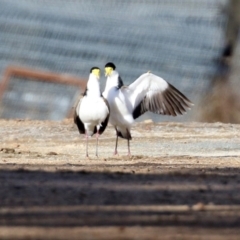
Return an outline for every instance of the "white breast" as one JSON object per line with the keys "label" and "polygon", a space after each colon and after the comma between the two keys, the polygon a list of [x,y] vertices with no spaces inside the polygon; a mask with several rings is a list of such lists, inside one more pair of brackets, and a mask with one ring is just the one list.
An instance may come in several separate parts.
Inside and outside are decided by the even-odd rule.
{"label": "white breast", "polygon": [[107,106],[103,100],[102,98],[89,98],[85,97],[87,98],[83,98],[80,106],[79,107],[79,116],[83,123],[91,123],[94,125],[101,123],[103,121],[104,121],[108,114],[108,110]]}
{"label": "white breast", "polygon": [[110,123],[115,126],[117,125],[119,126],[123,125],[124,126],[130,126],[134,121],[133,117],[132,116],[132,108],[131,104],[128,103],[128,100],[121,90],[117,90],[116,88],[113,88],[109,90],[106,95],[110,106],[110,113],[111,111],[110,118]]}

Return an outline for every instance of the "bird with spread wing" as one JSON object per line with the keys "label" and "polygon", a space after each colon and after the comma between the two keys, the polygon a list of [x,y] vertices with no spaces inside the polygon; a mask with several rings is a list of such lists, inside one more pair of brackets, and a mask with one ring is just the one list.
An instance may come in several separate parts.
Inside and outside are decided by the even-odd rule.
{"label": "bird with spread wing", "polygon": [[141,75],[141,76],[128,86],[124,86],[123,82],[119,74],[116,70],[116,66],[111,61],[105,65],[105,75],[107,78],[105,89],[103,95],[108,101],[110,108],[110,116],[109,120],[116,130],[116,141],[114,154],[118,154],[117,148],[118,146],[118,137],[127,139],[128,147],[128,155],[131,155],[130,146],[130,140],[132,139],[130,130],[134,120],[143,114],[148,111],[158,114],[169,115],[174,116],[181,115],[186,112],[187,109],[191,107],[192,103],[187,97],[172,85],[160,77],[149,72]]}

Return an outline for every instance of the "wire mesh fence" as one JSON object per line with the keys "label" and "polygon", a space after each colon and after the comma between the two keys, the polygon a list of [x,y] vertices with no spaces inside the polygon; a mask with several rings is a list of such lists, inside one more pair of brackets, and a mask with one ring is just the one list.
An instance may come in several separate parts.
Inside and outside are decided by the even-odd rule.
{"label": "wire mesh fence", "polygon": [[15,77],[10,80],[8,89],[2,100],[2,106],[3,104],[1,115],[5,118],[23,118],[36,119],[42,120],[47,119],[57,120],[65,118],[68,114],[69,110],[73,105],[72,98],[75,96],[76,92],[75,86],[68,85],[64,86],[58,83],[38,82],[31,80],[27,80],[27,84],[25,78],[17,78]]}
{"label": "wire mesh fence", "polygon": [[[227,23],[227,17],[226,10],[229,4],[229,0],[203,0],[199,1],[191,0],[135,0],[125,0],[121,1],[113,0],[91,0],[87,1],[79,0],[64,1],[60,0],[39,1],[29,0],[0,0],[0,74],[3,75],[5,68],[11,65],[21,66],[40,70],[73,75],[86,79],[92,66],[104,67],[105,63],[111,61],[115,63],[125,84],[129,84],[141,74],[149,70],[165,79],[178,88],[192,100],[196,105],[204,94],[215,74],[219,70],[217,60],[221,56],[225,43],[225,31]],[[43,86],[43,90],[49,97],[48,104],[62,101],[54,101],[56,91],[59,98],[65,92],[66,88],[60,89],[50,84],[47,88],[52,90],[48,93]],[[6,111],[15,111],[14,117],[25,117],[18,112],[18,107],[7,108],[7,104],[9,95],[5,95],[2,101]],[[196,112],[192,110],[189,114],[170,120],[192,120]],[[154,121],[169,120],[169,117],[148,114],[143,118],[153,117]],[[13,81],[12,85],[16,85],[14,92],[19,90],[21,86],[29,83]],[[45,116],[50,119],[63,118],[63,114],[54,114]],[[35,86],[28,85],[25,91],[30,91]],[[39,114],[35,116],[25,116],[31,118],[39,118]],[[101,82],[104,88],[105,80],[103,76]],[[66,95],[75,97],[71,91]],[[5,117],[14,116],[11,114],[4,114]]]}
{"label": "wire mesh fence", "polygon": [[35,71],[27,69],[14,67],[9,67],[5,72],[1,90],[0,93],[0,97],[2,100],[0,104],[0,115],[4,118],[10,119],[13,118],[26,118],[30,119],[47,120],[45,119],[57,120],[72,116],[73,111],[73,107],[79,95],[86,87],[86,81],[66,75],[49,73],[40,71]]}

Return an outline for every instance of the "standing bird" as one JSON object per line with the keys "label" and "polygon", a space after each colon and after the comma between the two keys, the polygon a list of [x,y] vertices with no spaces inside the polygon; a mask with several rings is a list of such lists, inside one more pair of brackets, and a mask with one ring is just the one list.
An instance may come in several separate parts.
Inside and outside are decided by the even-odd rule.
{"label": "standing bird", "polygon": [[118,154],[117,148],[118,144],[118,137],[127,139],[128,147],[128,155],[131,155],[130,148],[131,133],[130,132],[131,126],[134,122],[134,120],[143,114],[148,111],[159,114],[175,116],[186,112],[186,108],[190,108],[191,105],[193,105],[191,101],[172,85],[163,79],[149,72],[141,75],[141,76],[128,86],[124,86],[123,82],[119,74],[116,70],[116,66],[110,62],[105,65],[105,76],[107,76],[106,86],[103,95],[108,101],[111,113],[110,116],[110,122],[114,127],[116,131],[116,141],[114,154]]}
{"label": "standing bird", "polygon": [[84,93],[81,97],[75,109],[74,118],[74,122],[77,126],[80,134],[85,134],[86,138],[86,157],[88,157],[88,137],[96,134],[96,156],[98,156],[98,141],[99,135],[103,133],[108,123],[110,111],[108,102],[101,94],[99,81],[100,75],[100,68],[96,67],[91,68],[89,77],[86,89]]}

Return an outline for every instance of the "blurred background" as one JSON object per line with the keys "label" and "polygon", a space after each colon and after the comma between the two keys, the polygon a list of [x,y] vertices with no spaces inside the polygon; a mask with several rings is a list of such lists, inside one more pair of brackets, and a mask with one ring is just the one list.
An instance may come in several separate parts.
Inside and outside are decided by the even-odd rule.
{"label": "blurred background", "polygon": [[[126,0],[27,0],[0,0],[0,118],[36,119],[45,120],[61,120],[71,116],[74,105],[78,96],[84,89],[91,67],[97,66],[103,69],[105,64],[110,61],[114,62],[125,84],[128,85],[144,72],[149,71],[160,76],[175,86],[189,98],[195,105],[185,116],[171,117],[156,115],[148,113],[141,117],[139,121],[150,118],[156,121],[190,121],[223,122],[240,123],[239,91],[240,87],[240,36],[239,32],[240,14],[240,0],[234,0]],[[105,76],[101,77],[102,90],[105,84]]]}

